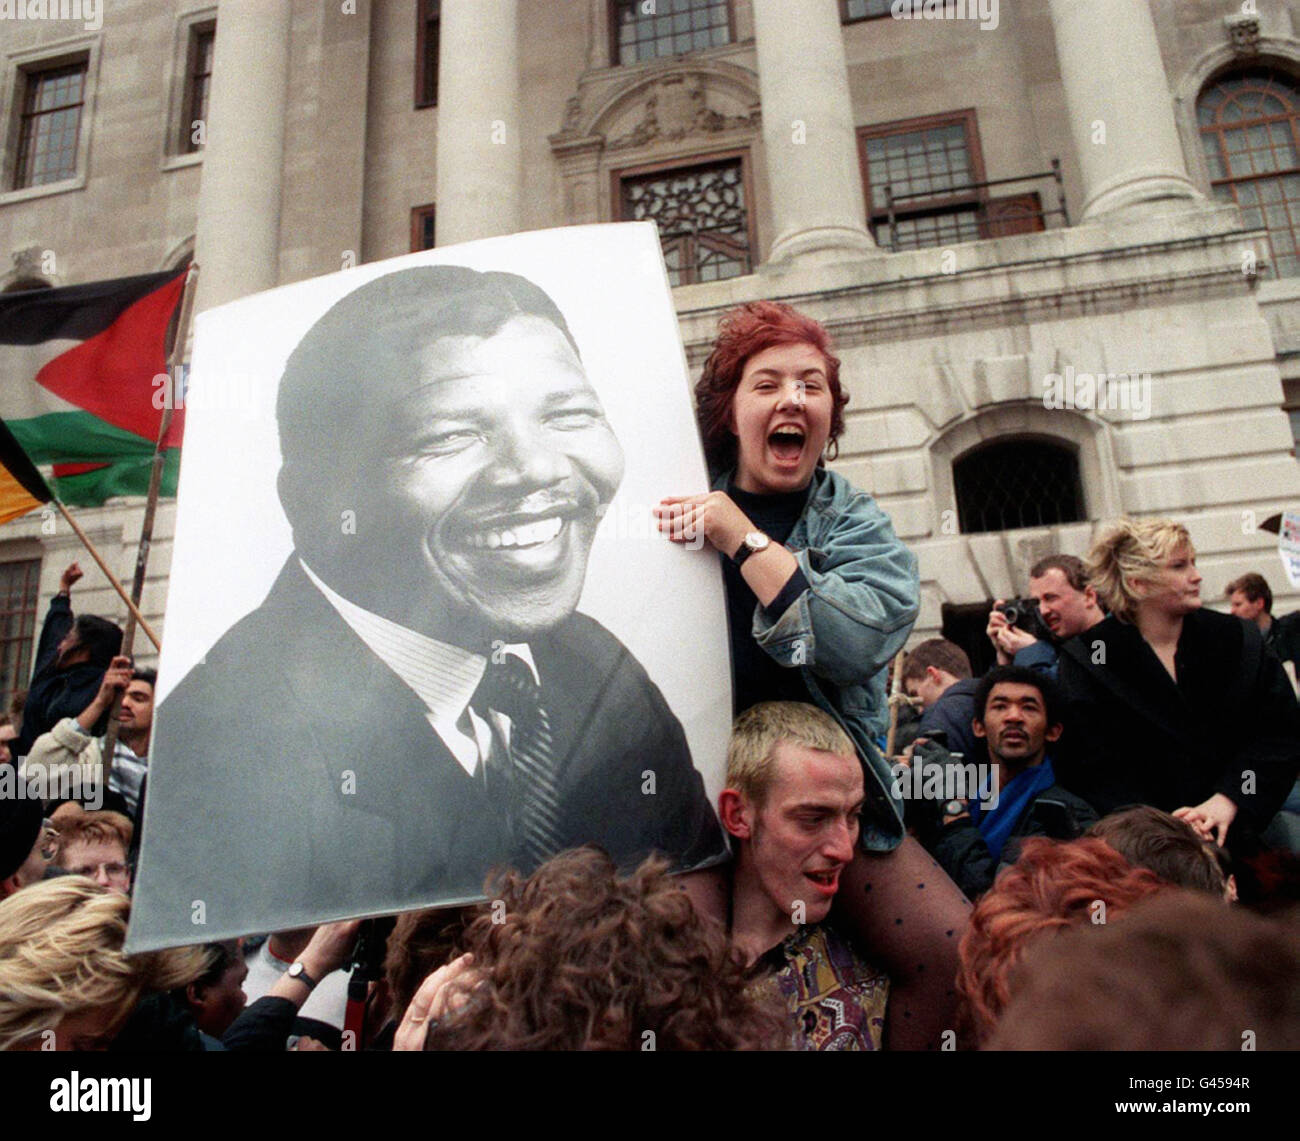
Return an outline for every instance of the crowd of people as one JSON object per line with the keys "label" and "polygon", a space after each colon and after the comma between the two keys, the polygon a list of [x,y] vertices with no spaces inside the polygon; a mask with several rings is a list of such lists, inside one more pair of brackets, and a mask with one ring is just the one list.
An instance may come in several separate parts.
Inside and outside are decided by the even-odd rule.
{"label": "crowd of people", "polygon": [[485,885],[485,902],[127,956],[122,951],[146,797],[155,676],[120,655],[121,631],[101,618],[73,615],[70,595],[81,571],[68,567],[46,621],[20,724],[0,739],[11,795],[0,796],[0,1049],[300,1050],[671,1049],[1238,1048],[1247,1030],[1259,1049],[1300,1048],[1300,874],[1300,712],[1293,681],[1300,641],[1294,614],[1274,619],[1268,582],[1250,573],[1227,586],[1231,615],[1205,609],[1190,532],[1170,519],[1123,520],[1103,528],[1085,559],[1059,552],[1030,568],[1029,600],[995,601],[986,630],[996,664],[980,677],[958,644],[934,637],[903,653],[921,609],[918,564],[872,497],[824,464],[836,454],[847,398],[827,330],[786,305],[760,301],[728,314],[695,392],[701,433],[714,484],[708,493],[666,496],[654,512],[665,537],[721,562],[729,620],[734,720],[716,814],[731,853],[728,862],[674,876],[671,851],[627,868],[593,845],[554,852],[529,874],[500,866]]}

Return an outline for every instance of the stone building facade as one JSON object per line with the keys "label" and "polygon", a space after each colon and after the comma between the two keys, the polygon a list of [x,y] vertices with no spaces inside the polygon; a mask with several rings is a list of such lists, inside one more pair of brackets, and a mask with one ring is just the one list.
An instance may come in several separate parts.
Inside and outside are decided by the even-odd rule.
{"label": "stone building facade", "polygon": [[[970,633],[990,599],[1025,590],[1027,567],[1049,551],[1084,552],[1100,521],[1124,514],[1171,514],[1189,524],[1212,602],[1235,575],[1258,568],[1274,582],[1280,612],[1297,605],[1259,520],[1300,501],[1295,446],[1300,396],[1300,3],[1287,0],[944,0],[342,0],[117,0],[93,18],[0,20],[0,106],[4,109],[0,244],[15,260],[3,284],[69,284],[202,262],[199,307],[417,247],[527,229],[646,216],[659,221],[690,364],[699,368],[721,313],[744,299],[783,298],[824,321],[838,339],[851,401],[837,468],[876,496],[920,559],[924,602],[915,637]],[[82,76],[77,128],[40,183],[31,184],[34,94],[61,67]],[[77,543],[34,516],[4,528],[0,560],[39,562],[42,601]],[[141,507],[131,502],[82,513],[125,579],[130,576]],[[143,609],[161,624],[170,551],[171,506],[162,512]],[[114,597],[89,579],[80,606],[113,614]]]}

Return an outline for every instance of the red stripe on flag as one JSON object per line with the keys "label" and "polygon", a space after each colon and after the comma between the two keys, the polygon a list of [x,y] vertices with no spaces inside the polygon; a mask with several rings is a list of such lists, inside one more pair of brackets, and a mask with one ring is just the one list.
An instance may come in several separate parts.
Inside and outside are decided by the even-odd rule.
{"label": "red stripe on flag", "polygon": [[52,466],[53,474],[56,478],[73,476],[108,468],[111,464],[99,462],[79,462],[77,463],[57,463]]}
{"label": "red stripe on flag", "polygon": [[[184,288],[186,275],[182,274],[129,307],[105,330],[48,362],[37,374],[36,382],[61,398],[115,426],[151,441],[157,438],[163,409],[154,407],[156,389],[152,378],[166,371],[165,346],[166,330]],[[184,409],[176,409],[164,445],[179,446],[183,433]]]}

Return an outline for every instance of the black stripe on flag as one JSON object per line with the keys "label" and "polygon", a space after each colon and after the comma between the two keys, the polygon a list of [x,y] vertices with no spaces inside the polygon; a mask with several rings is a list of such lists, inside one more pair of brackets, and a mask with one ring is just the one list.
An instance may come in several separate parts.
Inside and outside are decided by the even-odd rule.
{"label": "black stripe on flag", "polygon": [[22,486],[33,498],[42,503],[47,503],[54,497],[38,470],[4,422],[0,420],[0,463]]}
{"label": "black stripe on flag", "polygon": [[33,345],[56,339],[86,340],[105,330],[129,307],[188,269],[183,269],[57,288],[28,290],[0,295],[0,344]]}

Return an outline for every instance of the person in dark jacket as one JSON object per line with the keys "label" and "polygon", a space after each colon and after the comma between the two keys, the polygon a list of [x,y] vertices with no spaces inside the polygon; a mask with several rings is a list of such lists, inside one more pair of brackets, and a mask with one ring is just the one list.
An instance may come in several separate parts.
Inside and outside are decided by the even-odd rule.
{"label": "person in dark jacket", "polygon": [[[936,638],[923,641],[908,654],[903,670],[902,685],[909,697],[921,704],[923,710],[916,737],[941,740],[953,754],[961,754],[967,762],[982,763],[988,758],[983,741],[975,736],[972,726],[975,710],[975,697],[980,680],[973,678],[969,658],[961,648],[947,639]],[[936,732],[943,732],[944,738],[935,737]]]}
{"label": "person in dark jacket", "polygon": [[[36,662],[24,709],[21,731],[12,748],[14,757],[25,756],[36,739],[65,717],[76,717],[91,703],[113,658],[121,650],[122,630],[112,622],[94,615],[73,616],[70,597],[71,588],[84,574],[74,561],[61,575],[60,589],[52,599],[38,645]],[[102,735],[108,726],[106,713],[95,726],[92,735]]]}
{"label": "person in dark jacket", "polygon": [[1090,579],[1112,615],[1062,647],[1059,678],[1067,699],[1066,730],[1057,762],[1062,783],[1104,814],[1124,805],[1150,804],[1189,822],[1202,837],[1244,856],[1258,846],[1257,835],[1279,810],[1300,769],[1300,710],[1279,659],[1266,649],[1258,628],[1237,618],[1202,609],[1195,553],[1186,527],[1168,520],[1121,521],[1101,536],[1088,559]]}
{"label": "person in dark jacket", "polygon": [[1233,615],[1257,625],[1267,645],[1284,663],[1290,661],[1295,669],[1300,670],[1300,610],[1277,618],[1272,614],[1273,596],[1267,580],[1259,573],[1249,572],[1230,582],[1224,590]]}
{"label": "person in dark jacket", "polygon": [[1052,681],[1040,671],[1027,667],[997,666],[980,680],[975,698],[974,735],[987,743],[991,784],[986,784],[977,796],[953,796],[943,803],[921,802],[931,808],[928,822],[924,813],[918,814],[918,828],[924,843],[951,878],[973,901],[990,889],[1000,868],[1016,861],[1020,838],[1042,835],[1065,841],[1079,837],[1098,817],[1087,802],[1058,785],[1048,747],[1061,738],[1060,698]]}

